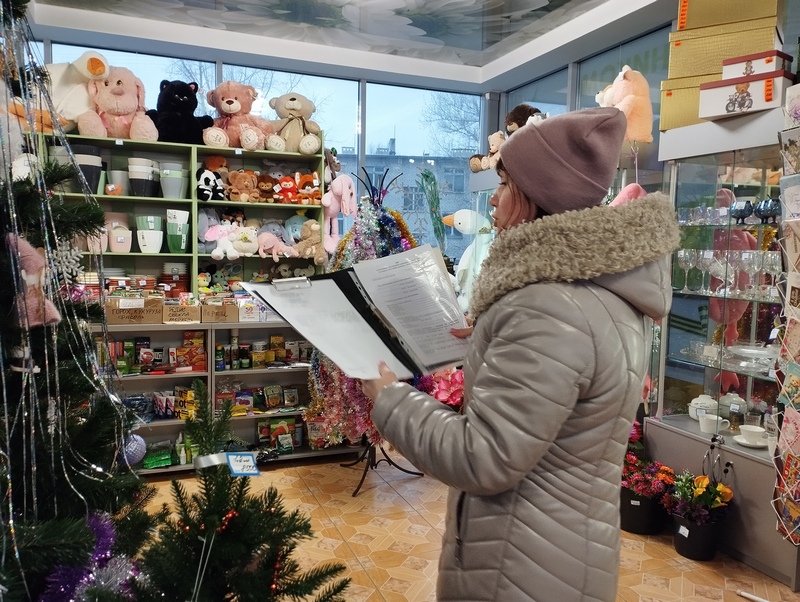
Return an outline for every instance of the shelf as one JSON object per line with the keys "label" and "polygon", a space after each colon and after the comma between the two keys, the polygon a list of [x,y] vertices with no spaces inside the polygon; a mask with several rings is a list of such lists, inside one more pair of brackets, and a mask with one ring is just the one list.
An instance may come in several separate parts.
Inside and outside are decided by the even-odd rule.
{"label": "shelf", "polygon": [[135,430],[147,428],[156,429],[161,428],[165,428],[177,426],[186,424],[183,419],[160,419],[156,418],[150,422],[143,422],[135,424]]}
{"label": "shelf", "polygon": [[753,228],[773,228],[777,229],[780,225],[780,222],[776,223],[769,223],[765,224],[761,223],[757,224],[753,223],[737,224],[733,223],[725,224],[680,224],[680,229],[693,228],[699,228],[720,229],[745,230]]}
{"label": "shelf", "polygon": [[676,296],[686,298],[704,298],[709,299],[734,300],[740,300],[752,303],[779,305],[781,305],[781,300],[779,296],[769,300],[763,299],[750,299],[743,297],[737,296],[708,295],[695,291],[691,291],[687,293],[680,290],[673,290],[673,296]]}
{"label": "shelf", "polygon": [[113,149],[118,150],[122,149],[167,154],[177,154],[182,152],[188,155],[195,146],[190,144],[124,139],[120,139],[105,137],[94,137],[72,134],[68,134],[67,139],[70,143],[85,144],[89,144],[107,149]]}
{"label": "shelf", "polygon": [[[712,434],[708,433],[704,433],[700,430],[699,422],[693,419],[688,415],[684,414],[664,415],[659,423],[676,430],[688,434],[705,442],[710,442]],[[723,437],[725,449],[751,458],[755,458],[764,463],[772,464],[772,462],[767,447],[761,448],[751,448],[742,446],[736,443],[733,438],[735,434],[727,429],[721,429],[718,434]]]}
{"label": "shelf", "polygon": [[[300,460],[312,458],[353,454],[362,454],[366,449],[364,446],[350,447],[343,444],[338,446],[316,450],[304,445],[294,449],[292,454],[280,455],[268,461],[267,464],[284,461]],[[139,468],[135,469],[138,476],[143,477],[194,470],[193,464],[184,464],[150,469]],[[260,464],[259,467],[263,469],[266,464]]]}
{"label": "shelf", "polygon": [[685,364],[696,367],[711,368],[717,370],[722,370],[774,383],[776,379],[767,373],[747,368],[740,365],[743,363],[731,358],[724,358],[721,366],[710,358],[706,363],[697,358],[691,358],[680,355],[671,354],[667,356],[667,362],[675,364]]}
{"label": "shelf", "polygon": [[82,255],[86,256],[91,255],[97,255],[117,257],[132,257],[136,258],[143,257],[161,257],[184,258],[191,258],[194,256],[189,253],[154,253],[132,252],[122,253],[124,252],[111,252],[105,251],[101,253],[94,253],[90,251],[83,251]]}
{"label": "shelf", "polygon": [[207,371],[193,371],[189,372],[184,372],[165,374],[150,375],[146,374],[130,375],[121,375],[120,380],[124,382],[132,382],[148,380],[158,380],[184,378],[207,377],[210,373]]}
{"label": "shelf", "polygon": [[[91,195],[99,202],[117,201],[132,202],[165,203],[175,204],[173,203],[182,203],[189,204],[194,201],[191,199],[169,198],[159,197],[151,197],[112,195]],[[59,192],[60,195],[67,200],[84,200],[86,195],[79,193]]]}
{"label": "shelf", "polygon": [[[171,331],[194,330],[220,330],[243,329],[247,330],[260,329],[291,328],[290,324],[284,321],[272,321],[270,322],[245,322],[213,323],[209,322],[191,323],[149,324],[113,325],[108,325],[106,330],[110,333],[117,332],[131,332],[143,330],[152,331]],[[98,323],[90,323],[90,332],[103,332],[102,325]]]}
{"label": "shelf", "polygon": [[[292,163],[311,163],[320,162],[322,158],[321,154],[307,155],[296,152],[280,152],[264,150],[258,150],[250,151],[239,148],[219,147],[212,147],[204,145],[197,145],[197,151],[198,159],[209,156],[220,155],[229,158],[245,159],[255,161],[266,161],[283,163],[287,162]],[[184,145],[190,147],[190,145]]]}
{"label": "shelf", "polygon": [[214,323],[210,323],[212,330],[222,330],[239,329],[243,328],[247,330],[256,329],[287,328],[291,328],[290,323],[283,321],[270,321],[266,322],[246,322]]}
{"label": "shelf", "polygon": [[252,369],[248,368],[235,370],[223,370],[214,372],[215,376],[225,376],[259,374],[274,374],[300,372],[307,372],[311,368],[311,364],[304,366],[297,366],[269,368],[264,368]]}
{"label": "shelf", "polygon": [[233,206],[252,207],[267,208],[298,209],[323,211],[323,205],[306,205],[291,203],[282,203],[260,202],[256,203],[236,201],[214,200],[210,200],[208,201],[201,201],[197,204],[204,206]]}

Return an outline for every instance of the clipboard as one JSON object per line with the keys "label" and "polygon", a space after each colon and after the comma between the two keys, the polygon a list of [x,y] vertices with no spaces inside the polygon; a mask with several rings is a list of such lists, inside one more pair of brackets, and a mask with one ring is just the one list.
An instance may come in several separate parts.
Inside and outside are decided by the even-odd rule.
{"label": "clipboard", "polygon": [[[270,283],[242,283],[245,290],[268,305],[306,339],[342,369],[347,376],[364,379],[378,378],[378,362],[383,359],[400,379],[409,379],[415,375],[426,374],[461,363],[468,345],[466,341],[454,337],[449,332],[449,327],[465,325],[465,320],[446,274],[437,274],[431,267],[437,261],[434,249],[426,245],[400,254],[360,263],[362,274],[378,274],[374,281],[363,281],[354,267],[316,276],[275,280]],[[409,293],[411,301],[400,298],[394,303],[383,304],[368,293],[369,289],[380,294],[398,287]],[[408,324],[417,321],[412,309],[417,305],[426,308],[425,320],[434,327],[418,328],[424,341],[414,340],[414,323],[410,329]]]}

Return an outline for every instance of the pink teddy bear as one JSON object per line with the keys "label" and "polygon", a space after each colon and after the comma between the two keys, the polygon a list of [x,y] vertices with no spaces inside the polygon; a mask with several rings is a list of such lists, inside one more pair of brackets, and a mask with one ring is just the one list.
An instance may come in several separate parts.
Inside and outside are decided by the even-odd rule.
{"label": "pink teddy bear", "polygon": [[354,215],[357,209],[356,195],[354,181],[347,175],[343,174],[338,176],[331,182],[330,187],[322,197],[321,202],[324,207],[324,247],[327,253],[333,255],[340,240],[338,224],[338,216],[340,212],[345,216]]}
{"label": "pink teddy bear", "polygon": [[287,257],[298,257],[297,251],[292,247],[287,245],[273,233],[265,231],[258,235],[259,256],[266,259],[267,253],[271,251],[273,259],[277,263],[280,259],[280,255]]}

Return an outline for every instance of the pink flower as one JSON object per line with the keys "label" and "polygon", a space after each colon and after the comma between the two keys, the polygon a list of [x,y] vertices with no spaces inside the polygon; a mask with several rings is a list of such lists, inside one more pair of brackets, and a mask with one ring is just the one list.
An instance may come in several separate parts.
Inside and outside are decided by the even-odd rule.
{"label": "pink flower", "polygon": [[434,374],[435,386],[433,396],[439,401],[459,409],[463,401],[463,396],[464,382],[462,370],[458,369],[451,372],[449,371]]}

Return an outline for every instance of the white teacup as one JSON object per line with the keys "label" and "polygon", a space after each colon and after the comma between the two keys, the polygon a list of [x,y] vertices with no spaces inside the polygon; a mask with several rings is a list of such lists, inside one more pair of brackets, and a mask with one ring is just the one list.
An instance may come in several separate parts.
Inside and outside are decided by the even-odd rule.
{"label": "white teacup", "polygon": [[704,433],[717,433],[718,430],[727,429],[730,425],[730,421],[726,419],[723,419],[717,415],[713,414],[702,414],[698,416],[700,429]]}
{"label": "white teacup", "polygon": [[757,426],[747,425],[742,425],[740,428],[740,433],[747,443],[754,445],[761,443],[765,433],[765,428]]}

